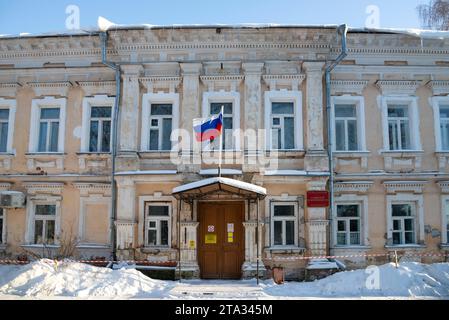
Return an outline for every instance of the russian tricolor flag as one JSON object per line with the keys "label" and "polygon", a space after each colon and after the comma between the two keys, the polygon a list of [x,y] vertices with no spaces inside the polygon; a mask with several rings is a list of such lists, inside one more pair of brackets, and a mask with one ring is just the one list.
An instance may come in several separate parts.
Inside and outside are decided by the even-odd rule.
{"label": "russian tricolor flag", "polygon": [[216,138],[219,137],[222,132],[223,122],[223,113],[221,113],[217,116],[209,119],[199,125],[194,126],[194,129],[196,140],[200,142],[207,141],[212,141]]}

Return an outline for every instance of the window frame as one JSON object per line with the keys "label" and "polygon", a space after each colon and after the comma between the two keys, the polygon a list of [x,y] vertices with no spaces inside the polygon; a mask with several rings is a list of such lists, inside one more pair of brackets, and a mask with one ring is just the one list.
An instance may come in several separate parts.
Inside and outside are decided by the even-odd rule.
{"label": "window frame", "polygon": [[[331,127],[333,139],[332,140],[333,146],[332,148],[334,152],[343,153],[367,152],[366,140],[365,109],[364,96],[352,96],[345,95],[341,96],[331,96]],[[357,150],[337,150],[336,129],[335,105],[355,105],[356,111],[357,133],[357,142],[358,146]]]}
{"label": "window frame", "polygon": [[[361,210],[361,204],[359,203],[353,202],[355,203],[340,203],[336,204],[337,211],[336,220],[336,239],[337,237],[336,245],[341,247],[360,246],[362,243],[362,233]],[[358,216],[354,217],[338,217],[338,206],[344,206],[346,205],[356,205],[358,208]],[[349,243],[351,242],[351,238],[350,223],[351,220],[357,220],[358,222],[358,233],[359,243],[355,244]],[[341,232],[345,234],[345,240],[346,238],[345,244],[339,244],[338,241],[338,236]],[[342,232],[338,230],[338,224],[341,220],[345,222],[345,230]]]}
{"label": "window frame", "polygon": [[[171,247],[171,234],[172,228],[171,224],[172,214],[172,202],[161,202],[149,201],[145,202],[144,211],[144,234],[143,238],[144,242],[144,246],[148,248],[164,248],[166,249]],[[148,216],[150,206],[163,206],[168,207],[168,216]],[[149,244],[148,239],[149,224],[152,220],[156,222],[156,245]],[[162,221],[167,221],[168,227],[168,234],[167,245],[161,245],[161,237],[160,222]]]}
{"label": "window frame", "polygon": [[[298,239],[299,237],[299,213],[298,202],[294,201],[272,200],[270,203],[270,221],[271,219],[270,228],[270,248],[299,248],[299,243]],[[291,217],[274,217],[274,206],[294,206],[294,211],[295,215]],[[286,221],[294,221],[294,245],[286,245]],[[283,232],[282,243],[281,245],[276,245],[274,241],[275,237],[274,224],[275,221],[282,221],[282,228]]]}
{"label": "window frame", "polygon": [[[399,152],[422,151],[422,145],[421,145],[419,116],[418,105],[418,98],[414,96],[381,96],[380,100],[381,109],[383,137],[383,151],[390,152]],[[406,105],[408,108],[409,130],[410,138],[410,148],[408,149],[390,150],[389,131],[389,125],[388,108],[392,105]]]}
{"label": "window frame", "polygon": [[150,150],[150,130],[151,104],[172,104],[172,135],[175,130],[179,129],[179,94],[173,92],[169,93],[159,92],[157,93],[149,93],[143,94],[142,99],[142,111],[141,128],[140,151],[143,152],[165,152],[178,151],[176,150],[178,147],[176,142],[175,144],[171,138],[171,150]]}
{"label": "window frame", "polygon": [[442,207],[441,214],[441,220],[442,226],[441,231],[442,229],[441,236],[441,244],[444,245],[449,245],[449,230],[448,226],[449,222],[449,195],[442,195],[441,198],[441,209]]}
{"label": "window frame", "polygon": [[[46,235],[47,227],[47,221],[54,221],[55,226],[53,243],[49,243],[45,242],[41,243],[37,243],[35,240],[36,236],[36,231],[34,228],[33,239],[33,244],[38,245],[54,245],[56,242],[56,205],[54,204],[35,204],[34,206],[34,210],[35,214],[34,215],[34,226],[36,223],[36,221],[43,221],[42,232],[41,236],[42,235]],[[55,214],[53,215],[42,215],[36,214],[36,210],[39,205],[55,206]],[[47,240],[46,236],[44,237],[45,241]]]}
{"label": "window frame", "polygon": [[2,220],[2,224],[0,240],[0,246],[6,245],[7,244],[6,223],[6,214],[7,209],[3,208],[0,208],[0,219]]}
{"label": "window frame", "polygon": [[[412,194],[404,193],[405,194],[389,195],[388,194],[386,203],[387,207],[387,247],[398,247],[417,246],[421,246],[425,239],[424,226],[423,196],[421,195]],[[396,204],[412,204],[412,212],[414,212],[414,236],[415,242],[410,244],[393,244],[393,226],[392,205]]]}
{"label": "window frame", "polygon": [[[270,151],[272,150],[283,151],[303,151],[304,147],[303,134],[304,136],[303,125],[302,91],[293,90],[284,90],[274,91],[266,91],[264,95],[264,108],[265,148]],[[293,103],[294,111],[294,119],[295,133],[294,131],[295,144],[293,149],[272,149],[272,139],[271,132],[273,115],[272,114],[272,103],[283,102]]]}
{"label": "window frame", "polygon": [[[113,127],[115,96],[100,95],[96,95],[92,97],[84,97],[82,104],[82,122],[81,145],[81,152],[86,153],[102,153],[107,154],[111,153],[112,141]],[[111,107],[111,127],[110,148],[109,152],[97,151],[93,152],[89,151],[90,147],[90,131],[91,115],[91,111],[92,107]]]}
{"label": "window frame", "polygon": [[10,99],[0,98],[0,109],[8,109],[9,111],[7,140],[6,151],[2,152],[0,152],[0,154],[11,154],[15,153],[15,152],[13,148],[14,130],[14,126],[16,111],[16,100],[14,99]]}
{"label": "window frame", "polygon": [[223,151],[241,151],[241,140],[240,109],[240,93],[236,91],[232,91],[228,92],[222,91],[214,92],[216,91],[208,91],[203,93],[202,108],[202,118],[207,119],[211,117],[211,103],[232,103],[232,125],[233,127],[232,132],[233,142],[231,148],[223,148]]}
{"label": "window frame", "polygon": [[[168,150],[166,149],[162,149],[163,143],[163,123],[165,119],[170,119],[172,126],[172,132],[173,130],[173,104],[169,103],[162,103],[165,105],[170,105],[172,109],[171,115],[151,115],[151,109],[153,105],[163,105],[160,103],[150,103],[150,110],[148,118],[148,132],[141,132],[149,136],[148,141],[147,150],[154,152],[166,152],[171,151],[172,147]],[[155,130],[156,128],[158,132],[158,149],[151,149],[151,130]],[[158,126],[152,126],[152,120],[158,120]],[[170,142],[171,146],[172,144],[171,138]]]}
{"label": "window frame", "polygon": [[[60,229],[61,215],[61,206],[62,196],[27,196],[27,226],[26,230],[25,237],[26,244],[36,246],[58,246],[59,244]],[[39,205],[55,205],[55,239],[54,244],[37,244],[34,242],[35,234],[35,226],[36,206]]]}
{"label": "window frame", "polygon": [[449,149],[443,149],[442,142],[441,130],[440,125],[441,120],[440,115],[440,110],[441,106],[445,105],[449,106],[449,97],[447,96],[442,97],[438,96],[435,96],[431,98],[432,107],[434,115],[434,130],[435,138],[436,152],[449,152]]}

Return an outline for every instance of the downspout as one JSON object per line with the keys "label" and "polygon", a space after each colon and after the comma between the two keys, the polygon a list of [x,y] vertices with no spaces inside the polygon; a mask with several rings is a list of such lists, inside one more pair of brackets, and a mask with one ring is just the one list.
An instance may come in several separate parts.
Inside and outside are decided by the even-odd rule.
{"label": "downspout", "polygon": [[117,261],[117,257],[116,253],[117,245],[116,225],[117,215],[116,209],[117,201],[117,190],[115,178],[116,165],[117,145],[118,121],[120,98],[121,76],[120,67],[116,64],[107,60],[107,37],[108,39],[107,31],[100,33],[100,36],[102,48],[102,63],[115,71],[116,95],[113,114],[112,125],[111,157],[111,227],[112,257],[113,261]]}
{"label": "downspout", "polygon": [[[327,132],[327,136],[328,144],[327,148],[328,152],[329,180],[329,197],[330,201],[329,206],[329,221],[332,223],[334,200],[334,180],[333,157],[333,138],[331,112],[331,73],[334,68],[347,56],[347,45],[346,41],[348,28],[346,24],[341,24],[337,29],[337,33],[341,35],[341,51],[338,57],[327,66],[325,70],[326,92],[326,98]],[[329,228],[329,244],[331,243],[332,231],[332,224],[331,224]]]}

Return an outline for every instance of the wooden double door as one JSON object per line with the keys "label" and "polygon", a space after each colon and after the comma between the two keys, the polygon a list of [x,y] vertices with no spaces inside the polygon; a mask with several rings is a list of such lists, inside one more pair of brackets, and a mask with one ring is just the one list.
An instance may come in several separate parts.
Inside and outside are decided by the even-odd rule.
{"label": "wooden double door", "polygon": [[198,241],[199,247],[198,256],[201,275],[203,279],[241,279],[241,269],[244,259],[244,232],[243,228],[244,210],[244,202],[200,202],[198,207],[199,221],[199,237]]}

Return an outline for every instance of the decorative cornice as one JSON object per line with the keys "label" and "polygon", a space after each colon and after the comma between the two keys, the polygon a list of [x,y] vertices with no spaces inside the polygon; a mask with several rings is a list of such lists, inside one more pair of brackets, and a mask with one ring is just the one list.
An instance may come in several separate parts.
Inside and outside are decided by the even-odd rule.
{"label": "decorative cornice", "polygon": [[348,192],[363,193],[367,193],[369,189],[373,186],[374,183],[370,181],[346,181],[342,182],[336,182],[334,185],[334,191],[337,192]]}
{"label": "decorative cornice", "polygon": [[408,192],[418,193],[422,193],[424,187],[427,183],[427,181],[384,181],[383,184],[385,187],[387,191],[387,193]]}
{"label": "decorative cornice", "polygon": [[415,95],[417,88],[421,85],[421,81],[411,80],[379,80],[375,83],[381,91],[383,95]]}
{"label": "decorative cornice", "polygon": [[84,183],[79,182],[81,183],[72,183],[72,184],[75,188],[79,189],[81,197],[82,196],[96,195],[100,194],[106,196],[110,196],[111,194],[111,185],[107,183]]}
{"label": "decorative cornice", "polygon": [[44,194],[49,194],[60,195],[62,192],[64,187],[64,183],[42,182],[27,182],[23,183],[23,185],[27,190],[28,193],[32,195],[46,193]]}
{"label": "decorative cornice", "polygon": [[262,77],[265,82],[269,88],[269,90],[273,90],[273,91],[280,86],[288,86],[293,90],[299,90],[299,87],[303,81],[306,77],[306,75],[304,74],[295,74],[293,75],[263,75]]}
{"label": "decorative cornice", "polygon": [[90,96],[102,94],[112,96],[116,94],[116,85],[115,81],[77,81],[77,83],[83,90],[84,91],[86,96]]}
{"label": "decorative cornice", "polygon": [[139,78],[139,82],[145,87],[148,93],[153,93],[154,88],[168,88],[170,93],[171,92],[175,92],[176,88],[178,88],[181,82],[182,78],[183,77],[177,76],[149,76],[145,77],[141,77]]}
{"label": "decorative cornice", "polygon": [[22,86],[18,83],[0,83],[0,96],[5,97],[15,97],[16,95],[17,89],[21,87]]}
{"label": "decorative cornice", "polygon": [[6,182],[0,182],[0,191],[8,191],[12,185],[12,183]]}
{"label": "decorative cornice", "polygon": [[341,94],[347,94],[345,93],[361,95],[366,86],[368,85],[369,81],[365,80],[332,80],[331,83],[331,93],[332,95]]}
{"label": "decorative cornice", "polygon": [[442,193],[449,193],[449,181],[441,181],[436,184],[438,184],[440,188]]}
{"label": "decorative cornice", "polygon": [[245,77],[242,75],[205,75],[200,77],[201,81],[208,87],[208,91],[213,91],[219,89],[223,89],[231,91],[237,91],[240,84]]}
{"label": "decorative cornice", "polygon": [[425,85],[428,87],[433,91],[433,95],[449,95],[449,80],[431,80]]}
{"label": "decorative cornice", "polygon": [[59,82],[28,82],[27,85],[32,88],[34,89],[36,96],[67,96],[67,94],[68,88],[72,86],[71,82],[66,81],[63,81]]}

